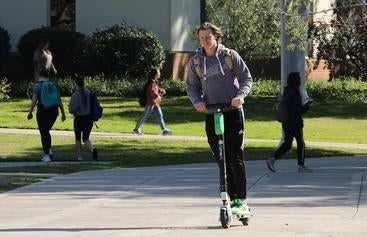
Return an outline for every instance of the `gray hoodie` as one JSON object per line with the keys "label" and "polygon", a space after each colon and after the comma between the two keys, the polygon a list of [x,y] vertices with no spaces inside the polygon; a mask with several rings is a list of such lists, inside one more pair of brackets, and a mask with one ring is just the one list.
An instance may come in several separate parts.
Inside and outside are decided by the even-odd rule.
{"label": "gray hoodie", "polygon": [[187,93],[192,103],[195,104],[203,101],[206,106],[216,104],[230,104],[233,98],[238,97],[245,98],[250,92],[252,85],[252,78],[250,72],[245,63],[235,50],[231,50],[231,56],[233,64],[233,71],[237,76],[239,85],[238,89],[233,83],[233,74],[225,61],[224,47],[222,44],[218,44],[216,55],[211,56],[207,56],[203,48],[199,48],[196,52],[199,57],[199,66],[203,76],[199,78],[195,70],[194,61],[194,57],[191,58],[189,62],[189,67],[187,83]]}
{"label": "gray hoodie", "polygon": [[77,89],[72,95],[69,104],[69,112],[75,116],[80,116],[87,115],[91,113],[90,100],[90,91],[88,88],[84,88],[87,98],[87,104],[85,105],[83,104],[81,95],[80,90]]}

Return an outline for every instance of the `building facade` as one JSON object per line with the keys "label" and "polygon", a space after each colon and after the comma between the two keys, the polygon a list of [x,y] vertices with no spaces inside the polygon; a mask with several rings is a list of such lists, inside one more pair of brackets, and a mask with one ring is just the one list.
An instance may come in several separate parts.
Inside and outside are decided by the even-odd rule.
{"label": "building facade", "polygon": [[[102,0],[18,0],[0,0],[0,25],[10,33],[11,52],[17,52],[17,47],[20,37],[30,30],[46,26],[51,26],[63,21],[70,20],[76,31],[88,35],[99,29],[124,22],[132,26],[141,27],[153,32],[159,39],[167,53],[167,61],[165,70],[169,77],[180,78],[185,74],[185,69],[181,67],[188,59],[188,53],[193,52],[197,46],[193,41],[189,29],[196,28],[201,22],[201,0]],[[67,16],[70,11],[72,16]]]}
{"label": "building facade", "polygon": [[200,24],[201,10],[200,0],[102,0],[74,0],[70,1],[64,0],[0,0],[0,25],[10,33],[12,50],[11,51],[15,52],[20,37],[28,31],[37,28],[44,26],[52,26],[52,17],[56,15],[54,6],[63,2],[69,2],[69,6],[74,7],[75,17],[75,30],[84,34],[89,35],[97,29],[102,29],[109,26],[125,22],[129,25],[141,27],[151,31],[157,35],[163,46],[166,51],[179,52],[194,51],[195,45],[189,32],[189,28],[195,28]]}
{"label": "building facade", "polygon": [[[0,0],[0,25],[9,32],[11,40],[11,52],[16,53],[18,43],[21,36],[30,30],[46,26],[51,26],[66,22],[71,25],[75,30],[84,34],[89,35],[97,29],[102,29],[109,26],[125,22],[129,25],[141,27],[151,31],[156,34],[165,49],[167,56],[167,61],[162,71],[165,77],[180,78],[185,78],[187,74],[187,63],[190,57],[198,46],[193,40],[189,30],[195,28],[202,23],[203,19],[204,6],[205,0],[30,0]],[[327,11],[335,0],[314,0],[311,11],[317,13],[313,15],[314,21],[319,20],[328,21],[331,17],[331,11]],[[323,68],[313,68],[312,59],[306,59],[306,72],[308,77],[316,78],[320,77],[327,78],[328,72]],[[248,62],[251,67],[252,63],[255,70],[264,72],[268,71],[277,75],[280,71],[274,70],[273,64],[267,69],[261,68],[257,69],[258,65],[267,65],[256,62]],[[277,64],[278,60],[273,63]]]}

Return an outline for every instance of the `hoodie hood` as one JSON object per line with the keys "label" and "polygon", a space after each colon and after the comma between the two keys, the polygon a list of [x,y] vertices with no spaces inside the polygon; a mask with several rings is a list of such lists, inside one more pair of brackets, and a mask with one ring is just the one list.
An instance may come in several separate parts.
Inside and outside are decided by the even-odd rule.
{"label": "hoodie hood", "polygon": [[[207,57],[204,47],[201,47],[197,49],[196,52],[199,56],[203,57]],[[220,54],[225,52],[223,52],[224,46],[225,45],[219,44],[218,44],[217,47],[216,55],[220,55]]]}
{"label": "hoodie hood", "polygon": [[201,47],[196,50],[197,55],[199,55],[199,57],[203,59],[203,76],[204,80],[206,80],[207,70],[207,64],[206,66],[207,57],[214,57],[217,59],[222,75],[225,76],[225,71],[224,73],[223,67],[220,61],[219,56],[219,55],[224,54],[224,45],[220,44],[218,44],[217,49],[215,55],[211,56],[207,56],[205,51],[204,47]]}

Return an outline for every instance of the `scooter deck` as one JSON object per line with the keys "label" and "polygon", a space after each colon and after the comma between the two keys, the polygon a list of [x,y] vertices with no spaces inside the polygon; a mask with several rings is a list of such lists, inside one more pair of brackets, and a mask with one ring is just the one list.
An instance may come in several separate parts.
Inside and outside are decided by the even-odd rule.
{"label": "scooter deck", "polygon": [[241,219],[245,218],[249,218],[253,215],[250,213],[232,213],[233,218],[238,219],[238,220]]}

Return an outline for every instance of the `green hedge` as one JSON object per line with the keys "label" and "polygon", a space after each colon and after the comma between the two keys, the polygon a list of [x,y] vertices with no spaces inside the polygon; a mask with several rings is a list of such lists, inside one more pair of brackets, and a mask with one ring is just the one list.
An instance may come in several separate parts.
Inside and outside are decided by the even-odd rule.
{"label": "green hedge", "polygon": [[[98,94],[104,96],[115,96],[138,97],[138,96],[146,81],[146,79],[141,78],[133,79],[129,78],[107,77],[102,74],[95,76],[88,76],[84,77],[86,85],[92,89]],[[186,95],[186,82],[179,80],[162,79],[160,82],[161,87],[166,89],[167,93],[170,95],[175,95],[179,96]],[[34,81],[24,81],[11,84],[11,97],[27,97],[27,92],[33,89]],[[72,79],[68,76],[64,77],[56,77],[52,80],[57,83],[63,96],[70,96],[74,86]]]}
{"label": "green hedge", "polygon": [[[366,82],[352,78],[338,78],[331,81],[306,81],[306,89],[309,96],[314,99],[319,100],[333,99],[351,102],[362,103],[367,103],[367,93],[366,89],[367,85]],[[252,95],[263,96],[278,96],[280,89],[280,81],[272,80],[256,80],[253,85],[251,92]]]}
{"label": "green hedge", "polygon": [[366,90],[367,82],[360,80],[353,79],[349,78],[345,78],[343,79],[335,79],[330,82],[326,81],[318,81],[307,84],[309,93],[310,96],[316,98],[331,99],[335,99],[352,102],[367,103],[367,94]]}
{"label": "green hedge", "polygon": [[11,94],[11,83],[8,82],[7,78],[0,78],[0,100],[8,99],[9,97],[10,92]]}
{"label": "green hedge", "polygon": [[[331,82],[325,81],[307,81],[307,92],[310,97],[317,100],[333,99],[359,103],[367,103],[367,99],[366,82],[350,78],[345,78],[341,79],[335,79]],[[100,95],[105,96],[116,96],[137,97],[146,80],[141,78],[137,79],[132,79],[115,77],[113,78],[107,77],[102,74],[97,76],[91,76],[85,77],[85,83]],[[260,96],[277,97],[280,90],[280,81],[272,80],[255,80],[251,91],[250,95]],[[178,80],[162,79],[160,82],[160,86],[166,89],[168,95],[182,96],[186,94],[186,81]],[[11,97],[22,97],[26,96],[26,91],[33,87],[33,82],[20,82],[11,84]],[[73,83],[70,77],[59,77],[54,79],[58,84],[61,90],[62,96],[70,96],[73,87]]]}

